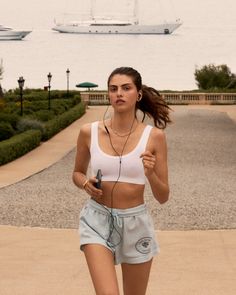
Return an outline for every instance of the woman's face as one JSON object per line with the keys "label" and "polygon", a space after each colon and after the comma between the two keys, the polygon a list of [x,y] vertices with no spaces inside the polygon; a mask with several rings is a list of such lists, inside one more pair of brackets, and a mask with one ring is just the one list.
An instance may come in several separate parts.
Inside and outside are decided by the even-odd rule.
{"label": "woman's face", "polygon": [[130,76],[117,74],[112,77],[108,86],[108,93],[111,105],[117,110],[127,110],[133,108],[135,109],[136,102],[138,98],[138,92],[135,84]]}

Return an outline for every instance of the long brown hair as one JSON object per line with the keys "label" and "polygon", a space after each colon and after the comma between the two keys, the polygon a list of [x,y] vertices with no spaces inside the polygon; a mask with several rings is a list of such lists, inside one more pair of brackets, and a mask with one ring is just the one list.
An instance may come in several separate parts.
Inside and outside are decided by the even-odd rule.
{"label": "long brown hair", "polygon": [[121,67],[115,69],[110,75],[108,79],[108,86],[113,76],[117,74],[122,75],[126,75],[132,78],[134,84],[136,85],[137,91],[142,91],[142,99],[136,103],[136,108],[143,112],[143,121],[146,115],[153,118],[154,124],[157,127],[162,129],[166,128],[167,124],[172,122],[169,115],[170,108],[157,90],[151,87],[142,84],[142,79],[140,73],[136,70],[130,67]]}

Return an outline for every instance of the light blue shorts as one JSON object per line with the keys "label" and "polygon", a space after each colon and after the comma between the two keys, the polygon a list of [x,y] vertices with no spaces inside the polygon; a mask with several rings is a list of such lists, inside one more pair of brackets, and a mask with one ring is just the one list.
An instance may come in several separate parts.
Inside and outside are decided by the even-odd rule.
{"label": "light blue shorts", "polygon": [[145,203],[136,207],[125,209],[112,209],[102,205],[91,199],[89,199],[83,208],[80,214],[79,232],[80,236],[80,247],[82,251],[85,244],[100,244],[112,251],[114,258],[114,264],[127,263],[133,264],[146,262],[159,252],[159,247],[155,237],[155,233],[153,223],[151,217],[148,212]]}

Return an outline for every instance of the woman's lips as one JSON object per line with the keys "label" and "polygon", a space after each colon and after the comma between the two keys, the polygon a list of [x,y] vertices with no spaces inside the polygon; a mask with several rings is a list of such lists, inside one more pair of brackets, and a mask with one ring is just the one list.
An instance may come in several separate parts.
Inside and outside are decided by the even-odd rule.
{"label": "woman's lips", "polygon": [[121,99],[117,99],[119,100],[116,100],[116,104],[121,104],[125,102],[125,101]]}

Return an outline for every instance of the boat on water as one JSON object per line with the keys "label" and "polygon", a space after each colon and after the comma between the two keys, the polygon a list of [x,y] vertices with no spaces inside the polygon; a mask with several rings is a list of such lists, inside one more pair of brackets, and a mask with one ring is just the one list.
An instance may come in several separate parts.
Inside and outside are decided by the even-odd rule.
{"label": "boat on water", "polygon": [[32,32],[30,31],[23,31],[13,30],[12,28],[6,27],[2,25],[0,25],[0,40],[21,40],[27,35],[30,33]]}
{"label": "boat on water", "polygon": [[121,22],[114,20],[110,20],[102,19],[100,20],[96,20],[84,22],[71,22],[67,24],[56,24],[56,26],[52,29],[61,33],[66,33],[89,34],[170,34],[174,32],[182,23],[178,21],[171,23],[166,23],[154,25],[140,25],[136,23],[126,22]]}
{"label": "boat on water", "polygon": [[139,21],[137,16],[138,6],[138,2],[139,1],[135,0],[134,5],[134,14],[131,20],[126,21],[117,19],[109,18],[104,18],[98,17],[94,15],[94,10],[95,0],[92,0],[90,14],[90,18],[87,20],[76,21],[72,21],[67,23],[58,23],[51,29],[63,33],[89,34],[170,34],[174,32],[182,23],[179,19],[173,22],[164,22],[160,24],[148,25],[139,24]]}

